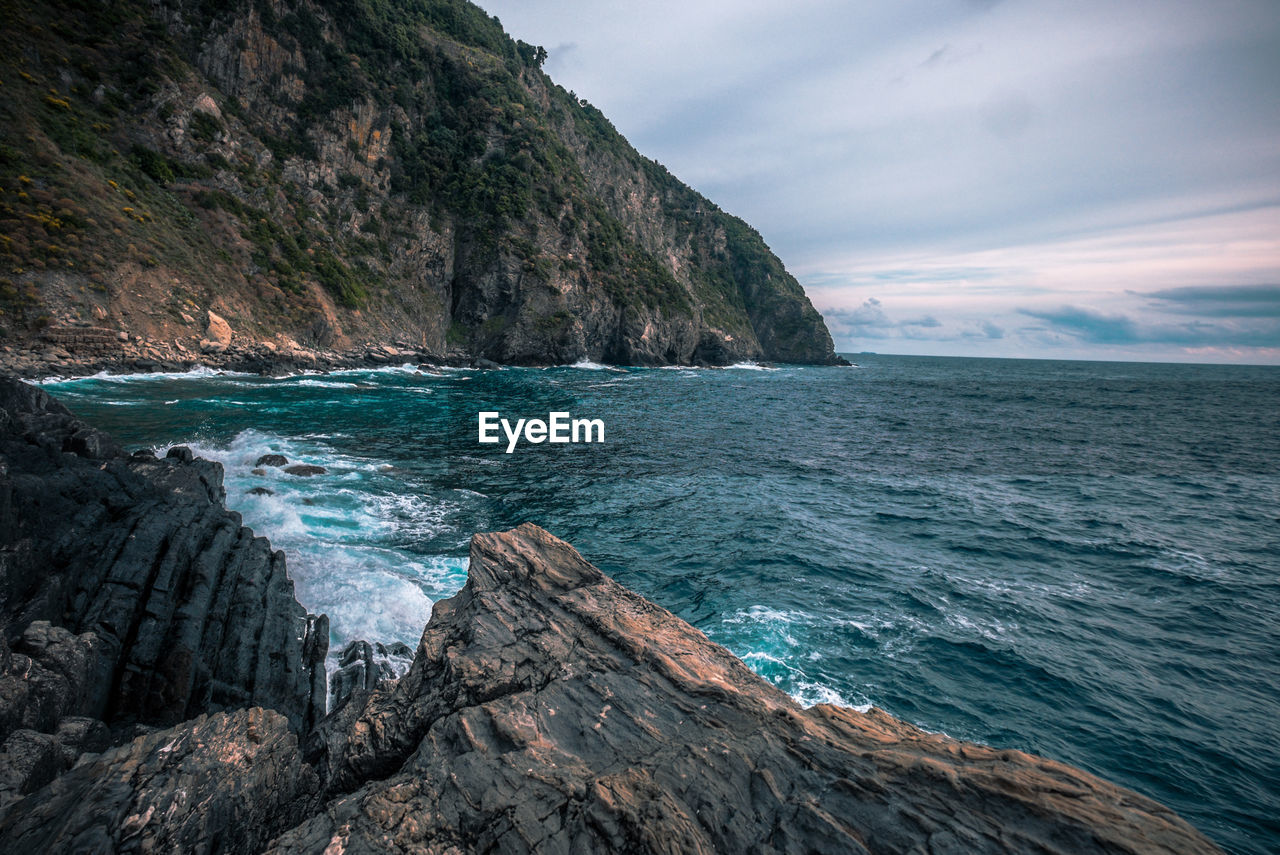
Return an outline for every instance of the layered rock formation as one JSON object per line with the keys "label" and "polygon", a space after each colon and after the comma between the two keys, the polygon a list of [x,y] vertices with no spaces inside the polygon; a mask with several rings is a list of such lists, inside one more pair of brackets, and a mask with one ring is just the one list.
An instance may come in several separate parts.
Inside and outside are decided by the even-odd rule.
{"label": "layered rock formation", "polygon": [[801,288],[756,232],[635,151],[599,111],[542,73],[546,51],[508,37],[497,20],[466,0],[383,3],[355,0],[44,2],[7,3],[0,40],[0,338],[25,349],[45,326],[126,332],[124,356],[170,362],[268,343],[277,350],[336,349],[401,341],[441,356],[466,354],[509,363],[571,363],[580,359],[636,364],[727,363],[748,358],[826,364],[837,362],[828,330]]}
{"label": "layered rock formation", "polygon": [[[1219,850],[1187,824],[1149,799],[1054,761],[931,735],[874,710],[867,714],[826,705],[803,709],[693,627],[613,582],[568,545],[533,525],[472,538],[468,583],[456,597],[436,604],[408,673],[395,682],[355,681],[346,703],[310,728],[304,688],[318,648],[306,649],[304,615],[296,604],[241,615],[261,639],[249,670],[223,664],[242,663],[247,643],[231,632],[190,635],[188,616],[214,576],[197,570],[221,562],[232,602],[282,602],[288,586],[245,568],[276,569],[267,547],[239,539],[217,502],[216,469],[196,461],[120,457],[108,439],[83,427],[37,390],[5,383],[0,514],[11,532],[4,552],[9,655],[0,706],[16,750],[0,760],[1,773],[79,746],[97,752],[110,740],[103,723],[199,716],[82,759],[51,783],[27,777],[23,799],[0,807],[0,851],[231,852],[880,852],[1207,853]],[[120,623],[86,617],[129,612],[86,603],[131,603],[148,601],[123,644],[114,630]],[[171,528],[164,549],[147,532],[184,513],[204,539],[201,549]],[[119,591],[124,558],[150,549],[152,575]],[[227,613],[210,608],[204,624],[228,627]],[[26,508],[39,502],[47,525],[36,529]],[[26,571],[40,563],[54,571],[43,585]],[[224,560],[230,542],[240,543],[240,562]],[[128,503],[103,485],[128,485]],[[200,526],[204,507],[224,524]],[[372,651],[354,648],[350,659],[372,661]],[[74,509],[59,503],[73,493],[84,498]]]}
{"label": "layered rock formation", "polygon": [[225,510],[221,467],[175,447],[164,460],[146,452],[126,456],[110,438],[85,425],[38,388],[0,377],[0,735],[1,801],[45,783],[73,761],[81,749],[102,750],[113,730],[117,739],[131,736],[134,728],[169,726],[205,712],[261,706],[278,710],[299,734],[324,714],[327,619],[307,614],[294,598],[283,555],[242,525],[239,515]]}

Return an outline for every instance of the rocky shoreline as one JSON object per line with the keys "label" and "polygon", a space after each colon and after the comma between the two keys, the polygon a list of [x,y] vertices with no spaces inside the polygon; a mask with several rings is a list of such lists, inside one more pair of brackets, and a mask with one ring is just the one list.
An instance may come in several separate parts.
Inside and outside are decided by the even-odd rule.
{"label": "rocky shoreline", "polygon": [[[131,342],[117,349],[69,349],[62,345],[41,341],[19,346],[0,344],[0,370],[25,379],[41,379],[51,377],[82,377],[104,372],[111,374],[182,372],[200,368],[265,376],[285,376],[298,373],[372,368],[409,364],[428,370],[446,367],[492,369],[502,367],[499,363],[458,350],[437,353],[402,342],[368,344],[343,350],[278,347],[268,342],[229,346],[224,350],[197,353],[168,343]],[[698,367],[724,367],[721,363],[693,363]],[[837,357],[836,365],[848,365],[843,358]]]}
{"label": "rocky shoreline", "polygon": [[0,344],[0,370],[25,379],[87,376],[102,372],[114,374],[171,372],[183,372],[202,367],[215,370],[279,376],[301,372],[367,368],[404,364],[425,366],[494,368],[499,364],[456,350],[438,354],[403,342],[366,344],[341,350],[308,348],[287,340],[283,344],[272,341],[239,343],[203,350],[177,342],[153,341],[89,327],[75,335],[61,332],[27,342]]}
{"label": "rocky shoreline", "polygon": [[459,595],[436,604],[406,674],[392,681],[377,669],[389,652],[355,645],[343,655],[353,667],[335,709],[325,711],[327,622],[298,605],[282,557],[225,508],[221,468],[176,447],[164,458],[124,451],[35,387],[0,379],[0,851],[153,852],[889,852],[1196,853],[1221,851],[1172,812],[1147,798],[1055,761],[929,734],[874,709],[865,714],[827,704],[804,709],[681,619],[615,583],[567,544],[532,524],[472,538],[468,582]]}

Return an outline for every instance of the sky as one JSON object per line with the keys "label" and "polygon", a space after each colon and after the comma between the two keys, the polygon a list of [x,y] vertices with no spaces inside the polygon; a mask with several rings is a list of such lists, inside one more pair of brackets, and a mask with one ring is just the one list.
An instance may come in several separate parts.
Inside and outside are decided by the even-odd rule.
{"label": "sky", "polygon": [[479,0],[513,37],[547,47],[550,77],[601,109],[638,150],[758,230],[824,314],[839,351],[955,355],[1280,364],[1280,0],[787,0],[559,0]]}

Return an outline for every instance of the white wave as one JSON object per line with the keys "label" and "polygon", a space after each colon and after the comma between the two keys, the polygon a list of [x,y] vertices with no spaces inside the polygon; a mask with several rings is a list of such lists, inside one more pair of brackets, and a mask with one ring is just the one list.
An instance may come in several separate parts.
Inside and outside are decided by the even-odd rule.
{"label": "white wave", "polygon": [[101,371],[91,375],[72,377],[53,376],[31,381],[38,385],[54,385],[93,381],[118,382],[123,383],[141,381],[185,379],[195,379],[209,377],[242,378],[257,378],[258,375],[245,372],[238,372],[197,365],[187,371],[177,372],[156,372],[112,373]]}
{"label": "white wave", "polygon": [[802,706],[807,709],[818,704],[829,704],[854,709],[863,713],[867,712],[872,704],[859,705],[852,702],[830,687],[811,681],[798,681],[791,688],[788,694]]}
{"label": "white wave", "polygon": [[762,365],[753,361],[744,361],[725,366],[726,370],[734,369],[743,370],[772,371],[779,370],[775,367]]}
{"label": "white wave", "polygon": [[359,388],[358,384],[346,382],[327,380],[321,380],[309,378],[297,379],[295,385],[307,387],[326,388]]}

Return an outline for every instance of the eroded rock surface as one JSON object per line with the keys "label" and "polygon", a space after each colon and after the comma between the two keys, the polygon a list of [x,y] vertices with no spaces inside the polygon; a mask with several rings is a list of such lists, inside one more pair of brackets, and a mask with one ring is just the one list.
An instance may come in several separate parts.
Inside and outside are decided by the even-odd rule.
{"label": "eroded rock surface", "polygon": [[35,796],[0,818],[0,839],[6,852],[84,852],[107,853],[162,852],[259,852],[274,834],[303,817],[313,806],[319,785],[314,770],[302,763],[288,719],[274,712],[258,708],[200,717],[181,726],[144,735],[123,746],[86,759]]}
{"label": "eroded rock surface", "polygon": [[[68,719],[84,718],[112,728],[118,740],[132,736],[138,727],[165,727],[204,713],[256,706],[276,709],[301,733],[323,715],[325,700],[324,658],[328,639],[327,620],[309,615],[296,601],[282,555],[225,509],[221,467],[176,447],[163,460],[148,452],[126,456],[110,438],[82,423],[40,389],[0,377],[0,764],[7,774],[0,783],[0,802],[45,783],[74,760],[81,733],[98,734],[96,727],[66,729]],[[47,736],[54,742],[27,734],[11,740],[20,730]]]}
{"label": "eroded rock surface", "polygon": [[468,584],[457,597],[437,604],[407,676],[323,722],[309,749],[334,796],[321,813],[280,837],[271,852],[321,852],[334,843],[349,852],[539,851],[544,852],[1217,852],[1208,840],[1159,804],[1058,762],[930,735],[877,711],[867,714],[825,705],[805,710],[691,626],[610,580],[568,545],[533,525],[473,538]]}
{"label": "eroded rock surface", "polygon": [[437,603],[406,675],[388,683],[370,644],[349,650],[350,697],[314,727],[323,697],[327,623],[298,607],[281,558],[222,507],[221,469],[177,448],[163,461],[145,453],[126,458],[108,438],[80,423],[38,389],[0,379],[0,851],[365,853],[540,852],[1217,853],[1213,844],[1160,804],[1058,762],[931,735],[875,710],[867,714],[826,705],[804,709],[684,621],[613,582],[568,545],[533,525],[473,538],[468,583],[456,597]]}

